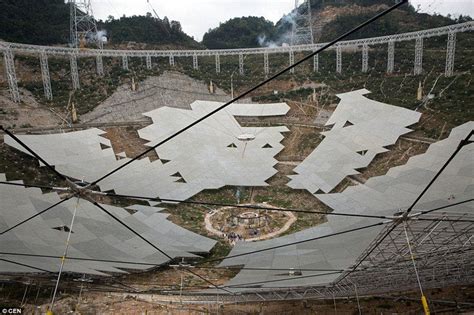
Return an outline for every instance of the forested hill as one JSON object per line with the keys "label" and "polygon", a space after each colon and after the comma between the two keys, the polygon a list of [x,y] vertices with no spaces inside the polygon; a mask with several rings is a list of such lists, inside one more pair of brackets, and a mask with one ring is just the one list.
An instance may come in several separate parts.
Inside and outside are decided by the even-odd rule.
{"label": "forested hill", "polygon": [[[1,0],[0,5],[0,39],[6,41],[35,44],[49,45],[58,44],[67,44],[69,40],[69,22],[70,6],[63,0]],[[202,46],[182,31],[180,23],[176,21],[170,21],[165,17],[159,20],[149,13],[144,16],[121,17],[117,19],[111,16],[105,21],[98,21],[98,28],[106,31],[111,44],[120,44],[126,42],[133,42],[153,44],[172,44],[176,46],[194,48]]]}
{"label": "forested hill", "polygon": [[63,43],[67,43],[69,35],[69,6],[64,3],[64,0],[0,0],[0,39],[7,41],[35,44],[46,44],[44,45]]}
{"label": "forested hill", "polygon": [[275,29],[273,22],[267,20],[263,17],[243,17],[239,18],[234,18],[222,23],[217,27],[204,34],[202,42],[208,49],[225,49],[247,47],[260,47],[263,42],[268,39],[273,37]]}
{"label": "forested hill", "polygon": [[[296,12],[296,9],[283,16],[272,28],[273,23],[262,18],[250,17],[232,19],[207,32],[203,38],[203,44],[208,48],[239,48],[276,45],[289,42],[290,35]],[[315,42],[323,42],[331,40],[341,34],[365,21],[379,12],[394,4],[394,0],[310,0],[314,38]],[[442,26],[472,20],[467,16],[460,16],[455,19],[439,15],[432,15],[421,13],[411,5],[403,5],[403,6],[356,33],[352,35],[349,39],[378,36],[414,31]],[[302,11],[306,8],[301,5],[298,10]],[[265,41],[260,40],[265,36]]]}
{"label": "forested hill", "polygon": [[123,16],[117,20],[111,16],[105,21],[99,21],[98,28],[106,30],[109,41],[113,44],[117,44],[127,42],[132,42],[154,44],[171,44],[184,47],[195,48],[202,47],[199,43],[182,31],[180,22],[176,21],[169,21],[167,17],[160,19],[153,17],[151,13],[148,13],[144,16],[133,16],[129,17]]}

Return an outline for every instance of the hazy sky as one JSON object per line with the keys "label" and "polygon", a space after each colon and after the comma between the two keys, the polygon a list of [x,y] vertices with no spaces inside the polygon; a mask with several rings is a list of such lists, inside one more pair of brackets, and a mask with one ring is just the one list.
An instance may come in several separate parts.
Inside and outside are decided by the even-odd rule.
{"label": "hazy sky", "polygon": [[[151,12],[151,5],[155,10],[160,18],[166,16],[171,20],[176,20],[181,22],[182,27],[185,32],[199,41],[201,40],[203,35],[209,28],[213,28],[233,17],[250,16],[263,16],[267,19],[276,22],[280,19],[282,15],[290,11],[294,5],[294,0],[173,0],[169,1],[161,0],[149,0],[150,4],[145,0],[91,0],[95,17],[104,20],[110,15],[117,18],[123,15],[143,15],[147,12]],[[429,13],[436,12],[440,13],[444,15],[450,14],[456,16],[460,14],[474,16],[474,0],[412,0],[410,1],[415,8],[420,5],[420,11]]]}

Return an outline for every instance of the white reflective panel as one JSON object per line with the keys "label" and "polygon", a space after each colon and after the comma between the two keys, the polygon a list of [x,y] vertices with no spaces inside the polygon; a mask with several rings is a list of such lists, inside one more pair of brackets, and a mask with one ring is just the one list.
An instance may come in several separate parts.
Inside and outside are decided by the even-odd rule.
{"label": "white reflective panel", "polygon": [[[245,267],[311,269],[347,269],[352,266],[383,229],[382,225],[325,238],[321,236],[357,228],[380,222],[382,219],[357,218],[334,216],[327,216],[328,222],[290,235],[255,243],[237,243],[227,258],[222,262],[221,266],[243,265]],[[452,154],[459,144],[474,128],[474,122],[470,122],[453,129],[449,137],[430,146],[426,153],[409,159],[407,164],[394,168],[385,175],[371,178],[364,184],[350,187],[340,193],[315,195],[337,212],[343,212],[386,216],[390,216],[401,209],[406,210],[414,201]],[[474,143],[465,145],[434,183],[413,210],[415,214],[419,210],[428,210],[470,199],[474,194],[474,179],[471,171],[463,172],[474,169]],[[303,272],[303,278],[284,276],[290,280],[272,282],[283,278],[274,271],[253,272],[249,270],[243,270],[227,283],[235,285],[267,281],[262,287],[285,287],[309,285],[324,285],[333,282],[341,274],[321,275],[328,272]],[[474,203],[466,203],[446,208],[441,212],[467,214],[472,214],[474,210]],[[313,238],[320,239],[232,258],[232,256],[299,241],[309,240]],[[242,291],[256,290],[252,288],[236,289],[232,291]]]}
{"label": "white reflective panel", "polygon": [[[244,186],[267,186],[266,180],[277,172],[274,166],[277,162],[274,156],[283,149],[283,133],[289,130],[285,127],[241,127],[233,115],[248,116],[270,116],[285,115],[290,107],[284,103],[270,104],[242,104],[238,103],[222,110],[156,149],[159,160],[151,162],[148,158],[137,160],[99,183],[102,191],[113,190],[117,193],[124,194],[185,200],[206,189],[217,189],[227,185]],[[66,133],[46,135],[22,135],[18,137],[63,174],[81,180],[91,182],[130,160],[122,152],[114,153],[109,140],[103,138],[105,132],[94,128],[88,130]],[[149,141],[147,145],[152,146],[175,132],[222,105],[223,103],[204,101],[197,101],[191,104],[191,110],[163,107],[145,114],[153,119],[153,124],[138,131],[140,137]],[[10,137],[6,136],[4,141],[9,145],[28,153]],[[238,137],[247,134],[253,134],[252,140],[241,141]]]}
{"label": "white reflective panel", "polygon": [[[122,226],[93,204],[84,200],[70,199],[8,232],[0,235],[0,251],[21,254],[62,256],[74,209],[77,204],[77,212],[71,236],[68,256],[82,258],[143,263],[148,265],[67,259],[64,268],[66,272],[84,273],[102,275],[108,273],[125,273],[120,268],[144,270],[170,261],[167,257]],[[217,242],[189,231],[174,224],[166,219],[168,215],[159,213],[162,209],[142,206],[131,206],[130,208],[141,209],[132,214],[123,208],[107,205],[101,206],[133,228],[142,236],[146,238],[171,257],[198,257],[194,253],[205,253],[210,251]],[[0,225],[3,231],[60,201],[60,197],[55,193],[42,193],[41,189],[16,186],[0,185]],[[13,255],[0,255],[0,259],[8,260],[57,273],[59,266],[59,258],[48,258]],[[0,272],[41,272],[33,268],[25,267],[11,268],[12,263],[0,261]],[[5,176],[0,173],[0,180],[5,180]]]}
{"label": "white reflective panel", "polygon": [[290,175],[291,180],[287,185],[293,188],[305,189],[314,194],[320,191],[327,193],[337,186],[346,176],[358,174],[357,169],[367,167],[376,155],[387,151],[386,146],[394,144],[400,136],[411,131],[407,127],[419,121],[420,113],[368,99],[363,95],[369,93],[367,89],[363,89],[337,95],[341,100],[334,112],[327,122],[327,126],[333,125],[332,130],[320,133],[325,137],[312,153],[308,155],[304,161],[294,169],[297,175]]}

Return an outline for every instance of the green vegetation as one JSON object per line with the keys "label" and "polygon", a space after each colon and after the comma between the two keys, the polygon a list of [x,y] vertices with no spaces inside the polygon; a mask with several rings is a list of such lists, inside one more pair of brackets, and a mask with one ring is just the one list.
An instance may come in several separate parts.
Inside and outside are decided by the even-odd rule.
{"label": "green vegetation", "polygon": [[160,19],[153,17],[150,12],[143,16],[133,16],[129,17],[123,16],[117,20],[111,15],[105,22],[99,20],[98,29],[106,29],[108,40],[112,43],[133,42],[155,44],[165,44],[184,45],[191,48],[199,48],[200,46],[196,41],[182,31],[180,22],[174,20],[170,21],[167,17]]}
{"label": "green vegetation", "polygon": [[[70,12],[70,6],[63,0],[6,0],[0,2],[0,39],[7,41],[34,44],[50,45],[57,44],[65,44],[69,42]],[[112,15],[105,21],[98,21],[98,29],[106,30],[109,41],[112,45],[130,41],[151,44],[170,44],[192,48],[197,48],[201,47],[195,40],[182,31],[180,21],[169,21],[167,17],[160,19],[152,17],[150,12],[143,16],[122,17],[116,20]]]}
{"label": "green vegetation", "polygon": [[251,16],[247,17],[235,18],[229,20],[204,34],[202,43],[209,49],[225,49],[245,47],[259,47],[265,39],[273,37],[274,27],[273,23],[267,20],[263,17],[256,17]]}
{"label": "green vegetation", "polygon": [[0,3],[0,39],[7,41],[18,42],[33,44],[52,44],[67,43],[69,35],[69,6],[62,0],[2,0]]}

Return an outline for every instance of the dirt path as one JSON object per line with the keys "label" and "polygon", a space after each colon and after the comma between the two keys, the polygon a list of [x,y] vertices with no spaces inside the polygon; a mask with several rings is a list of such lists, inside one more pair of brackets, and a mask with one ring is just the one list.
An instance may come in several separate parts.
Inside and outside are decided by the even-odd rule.
{"label": "dirt path", "polygon": [[[256,237],[250,238],[245,239],[246,242],[250,242],[263,240],[272,238],[286,232],[297,219],[294,213],[287,211],[283,212],[290,218],[279,230]],[[212,225],[211,219],[213,215],[219,212],[227,210],[230,210],[235,207],[228,206],[214,210],[210,212],[206,213],[204,220],[205,222],[205,227],[207,231],[211,233],[220,237],[225,237],[225,233],[214,228]],[[272,208],[272,206],[264,203],[262,204],[251,204],[253,206],[261,206],[268,207]],[[242,206],[251,205],[249,204],[242,204]]]}

